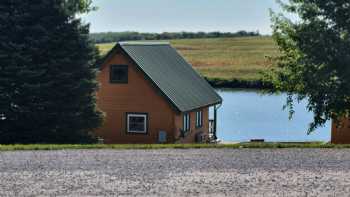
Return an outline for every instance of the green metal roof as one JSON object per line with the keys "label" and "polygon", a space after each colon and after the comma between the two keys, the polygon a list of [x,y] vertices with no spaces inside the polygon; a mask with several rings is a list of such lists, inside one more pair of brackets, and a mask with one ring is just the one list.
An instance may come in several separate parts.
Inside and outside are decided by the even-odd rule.
{"label": "green metal roof", "polygon": [[167,42],[120,42],[118,44],[130,57],[149,78],[179,111],[184,112],[189,111],[203,107],[221,103],[222,99],[210,85],[206,80],[202,78],[182,56]]}

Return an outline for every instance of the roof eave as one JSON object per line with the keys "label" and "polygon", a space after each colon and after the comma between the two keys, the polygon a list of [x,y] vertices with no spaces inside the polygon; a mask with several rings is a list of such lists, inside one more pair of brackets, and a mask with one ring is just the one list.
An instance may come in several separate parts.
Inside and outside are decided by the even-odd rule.
{"label": "roof eave", "polygon": [[214,106],[220,104],[222,104],[223,100],[221,98],[221,100],[216,102],[204,105],[203,105],[193,108],[185,110],[180,110],[180,112],[184,113],[198,110],[198,109]]}
{"label": "roof eave", "polygon": [[118,48],[118,45],[120,44],[116,43],[114,47],[105,55],[97,62],[97,64],[100,70],[102,69],[104,64],[114,55]]}

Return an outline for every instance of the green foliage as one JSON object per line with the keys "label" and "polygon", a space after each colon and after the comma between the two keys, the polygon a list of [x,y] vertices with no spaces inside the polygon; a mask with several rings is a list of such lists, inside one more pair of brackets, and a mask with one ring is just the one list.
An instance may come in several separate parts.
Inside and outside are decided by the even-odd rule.
{"label": "green foliage", "polygon": [[[98,56],[98,52],[93,43],[88,40],[89,30],[88,25],[83,25],[80,20],[70,15],[63,4],[68,1],[60,0],[1,0],[0,5],[0,128],[0,143],[87,143],[95,141],[90,131],[100,125],[102,117],[100,112],[96,108],[95,92],[97,88],[95,63]],[[74,11],[84,10],[82,6]]]}
{"label": "green foliage", "polygon": [[227,79],[213,78],[209,78],[205,77],[205,78],[212,87],[217,88],[237,88],[248,89],[246,88],[253,89],[262,89],[268,91],[273,90],[273,85],[270,83],[263,80],[249,80],[231,79]]}
{"label": "green foliage", "polygon": [[179,33],[174,32],[152,33],[127,32],[117,32],[95,33],[91,33],[90,38],[96,43],[106,43],[122,41],[139,40],[162,40],[179,39],[183,39],[206,38],[228,38],[248,36],[260,36],[259,32],[254,32],[240,31],[235,33],[227,32],[208,32],[210,33],[202,32],[177,32]]}
{"label": "green foliage", "polygon": [[298,16],[296,21],[291,20],[281,14],[272,13],[273,29],[273,36],[277,43],[282,54],[278,59],[278,69],[274,70],[273,74],[271,78],[274,82],[276,89],[289,92],[289,97],[287,104],[293,114],[293,93],[297,93],[296,100],[308,99],[308,110],[314,112],[314,120],[310,127],[309,132],[322,125],[329,119],[343,116],[348,114],[350,109],[350,19],[350,4],[348,0],[332,0],[328,1],[318,0],[289,0],[288,4],[280,2],[285,11]]}
{"label": "green foliage", "polygon": [[80,14],[89,12],[96,9],[96,8],[91,6],[92,4],[92,0],[60,0],[62,6],[64,10],[66,10],[68,15],[73,16],[78,13]]}

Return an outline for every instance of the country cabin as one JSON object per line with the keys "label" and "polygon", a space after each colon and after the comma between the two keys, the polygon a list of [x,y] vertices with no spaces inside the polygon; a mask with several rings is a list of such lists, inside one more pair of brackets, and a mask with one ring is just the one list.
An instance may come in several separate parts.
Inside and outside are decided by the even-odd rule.
{"label": "country cabin", "polygon": [[332,124],[331,143],[338,144],[350,144],[350,118],[343,118],[338,121],[333,120],[332,123]]}
{"label": "country cabin", "polygon": [[[222,99],[208,83],[184,59],[169,43],[161,42],[157,43],[153,42],[119,42],[105,57],[102,61],[98,78],[100,85],[99,91],[97,93],[97,102],[98,106],[106,115],[103,126],[95,132],[106,144],[117,143],[184,143],[207,142],[210,137],[216,138],[216,116],[217,106],[222,103]],[[209,120],[209,107],[214,107],[214,120]]]}

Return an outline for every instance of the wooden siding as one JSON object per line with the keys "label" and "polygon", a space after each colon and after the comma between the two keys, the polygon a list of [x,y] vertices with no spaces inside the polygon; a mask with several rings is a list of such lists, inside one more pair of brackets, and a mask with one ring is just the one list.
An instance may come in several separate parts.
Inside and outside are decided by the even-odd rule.
{"label": "wooden siding", "polygon": [[[106,114],[104,125],[95,132],[98,136],[103,138],[105,143],[158,143],[158,134],[160,130],[167,132],[167,138],[168,142],[174,142],[174,120],[175,112],[167,101],[152,85],[130,60],[121,53],[117,53],[104,64],[98,76],[98,79],[100,83],[100,88],[97,94],[97,99],[98,107]],[[148,113],[148,134],[127,134],[126,129],[126,112]],[[117,64],[128,65],[128,84],[111,84],[109,78],[110,65]]]}
{"label": "wooden siding", "polygon": [[210,108],[206,107],[201,109],[203,113],[203,123],[202,127],[198,128],[197,129],[195,124],[196,118],[196,110],[189,113],[190,115],[190,130],[186,136],[185,138],[179,138],[180,134],[181,136],[181,131],[179,130],[183,129],[183,113],[176,114],[174,118],[175,126],[175,138],[179,140],[180,143],[191,143],[195,142],[196,133],[203,132],[206,137],[207,140],[209,136],[209,109]]}
{"label": "wooden siding", "polygon": [[332,127],[331,142],[335,144],[350,144],[350,122],[349,118],[342,118],[337,124],[337,122],[333,120],[332,123]]}

